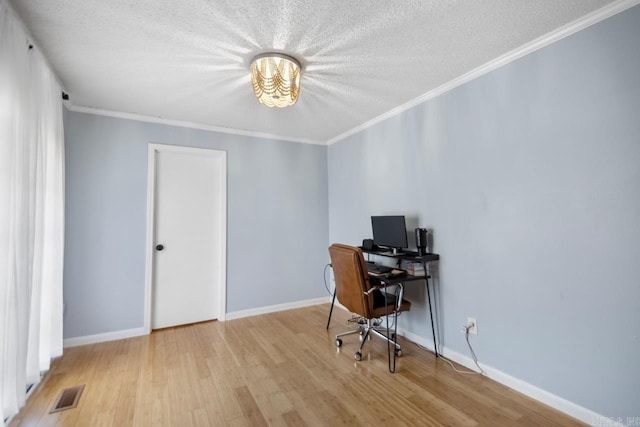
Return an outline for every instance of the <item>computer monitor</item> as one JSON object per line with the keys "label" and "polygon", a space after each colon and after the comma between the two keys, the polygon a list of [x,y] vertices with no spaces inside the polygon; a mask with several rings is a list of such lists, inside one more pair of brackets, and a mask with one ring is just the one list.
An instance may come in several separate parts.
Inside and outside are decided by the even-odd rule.
{"label": "computer monitor", "polygon": [[394,254],[400,252],[400,250],[408,246],[405,220],[404,216],[397,215],[395,216],[371,216],[374,244],[381,246],[391,248]]}

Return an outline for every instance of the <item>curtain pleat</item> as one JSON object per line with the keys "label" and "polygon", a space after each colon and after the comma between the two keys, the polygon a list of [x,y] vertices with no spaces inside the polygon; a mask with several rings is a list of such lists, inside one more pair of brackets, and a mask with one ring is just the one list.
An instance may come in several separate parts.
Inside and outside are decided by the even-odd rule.
{"label": "curtain pleat", "polygon": [[62,279],[64,224],[64,147],[61,90],[55,77],[37,48],[29,48],[28,34],[6,0],[0,0],[0,397],[1,419],[14,416],[24,404],[27,385],[39,382],[42,372],[48,369],[51,358],[62,353]]}

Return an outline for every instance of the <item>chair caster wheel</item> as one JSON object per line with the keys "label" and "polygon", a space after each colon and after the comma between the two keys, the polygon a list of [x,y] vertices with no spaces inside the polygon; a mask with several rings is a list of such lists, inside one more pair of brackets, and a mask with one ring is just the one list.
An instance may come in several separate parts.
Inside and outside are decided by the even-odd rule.
{"label": "chair caster wheel", "polygon": [[396,357],[402,357],[402,353],[403,354],[401,349],[395,349],[394,354],[395,352]]}
{"label": "chair caster wheel", "polygon": [[362,353],[359,351],[358,351],[354,353],[354,359],[357,361],[361,361],[362,359]]}
{"label": "chair caster wheel", "polygon": [[337,338],[335,342],[336,347],[341,347],[343,343],[343,342],[341,338]]}

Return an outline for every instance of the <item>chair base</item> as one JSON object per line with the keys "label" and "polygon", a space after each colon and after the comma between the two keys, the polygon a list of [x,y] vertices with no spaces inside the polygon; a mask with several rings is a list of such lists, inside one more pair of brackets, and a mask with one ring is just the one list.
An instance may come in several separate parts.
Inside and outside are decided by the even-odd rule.
{"label": "chair base", "polygon": [[342,346],[342,342],[341,337],[357,333],[362,336],[361,343],[359,348],[354,355],[356,360],[361,360],[363,347],[367,340],[374,336],[376,336],[384,340],[388,343],[394,345],[394,354],[399,357],[402,354],[401,347],[396,340],[388,335],[390,331],[385,328],[380,328],[374,325],[373,324],[372,319],[367,319],[367,324],[362,324],[356,329],[338,334],[335,336],[336,342],[336,346],[338,347]]}

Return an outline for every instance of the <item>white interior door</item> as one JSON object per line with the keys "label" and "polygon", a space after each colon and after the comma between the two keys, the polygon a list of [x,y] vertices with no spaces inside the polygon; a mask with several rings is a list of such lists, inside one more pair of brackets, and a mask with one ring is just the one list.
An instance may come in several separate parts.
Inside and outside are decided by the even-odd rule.
{"label": "white interior door", "polygon": [[225,285],[224,265],[226,242],[226,153],[218,151],[154,145],[152,153],[154,174],[153,179],[152,273],[151,288],[151,328],[156,329],[220,318],[220,307],[225,305],[220,299],[225,293],[220,291]]}

